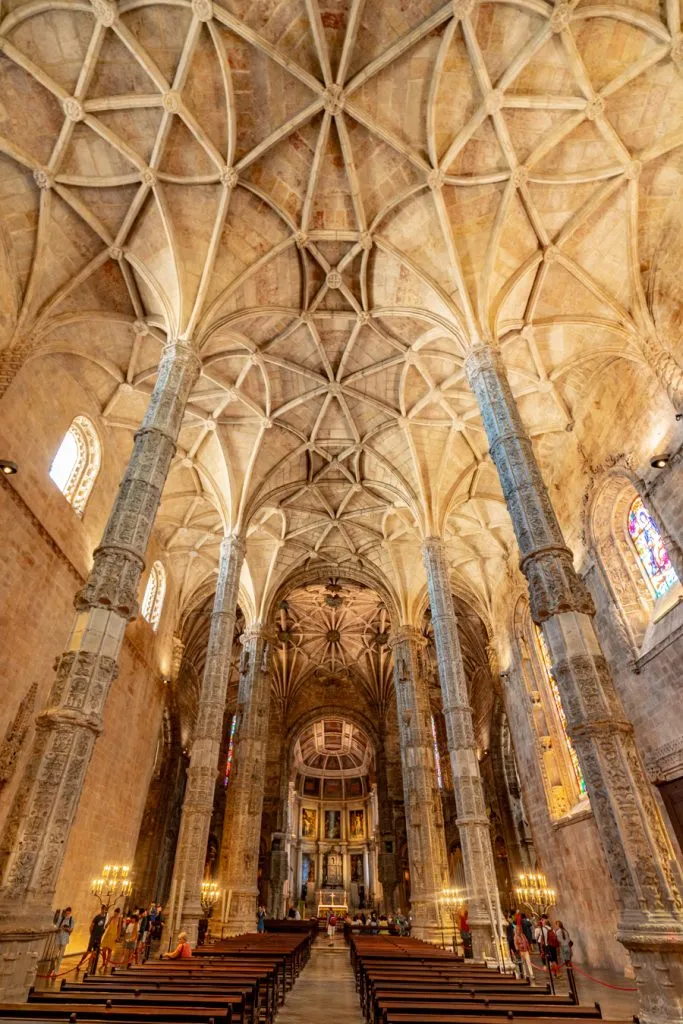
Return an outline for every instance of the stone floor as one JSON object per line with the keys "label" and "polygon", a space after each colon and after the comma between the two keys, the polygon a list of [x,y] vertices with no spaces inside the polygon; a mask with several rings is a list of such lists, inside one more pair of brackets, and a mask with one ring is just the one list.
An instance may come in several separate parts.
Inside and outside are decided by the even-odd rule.
{"label": "stone floor", "polygon": [[[596,1001],[600,1004],[604,1018],[612,1020],[631,1020],[634,1014],[638,1014],[638,999],[635,991],[623,991],[635,988],[635,982],[618,973],[580,965],[575,972],[577,987],[581,1003],[590,1004]],[[557,985],[557,992],[567,992],[566,980],[561,976]],[[594,981],[584,976],[582,971],[587,972]]]}
{"label": "stone floor", "polygon": [[349,950],[341,938],[337,936],[334,946],[330,947],[324,937],[320,936],[313,947],[310,961],[296,982],[277,1018],[279,1024],[364,1024],[349,958]]}

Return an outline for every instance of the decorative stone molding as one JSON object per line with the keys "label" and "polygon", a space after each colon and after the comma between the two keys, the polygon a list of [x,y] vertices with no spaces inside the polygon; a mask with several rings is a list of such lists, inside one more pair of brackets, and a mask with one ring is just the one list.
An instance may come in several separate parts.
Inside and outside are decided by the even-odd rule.
{"label": "decorative stone molding", "polygon": [[656,784],[677,779],[683,775],[683,734],[675,739],[657,748],[646,755],[646,769],[651,782]]}
{"label": "decorative stone molding", "polygon": [[210,0],[192,0],[192,11],[195,17],[201,22],[208,22],[212,20],[213,16],[213,5]]}
{"label": "decorative stone molding", "polygon": [[227,188],[234,189],[237,185],[240,177],[234,167],[227,166],[220,171],[220,182]]}
{"label": "decorative stone molding", "polygon": [[31,724],[37,693],[37,683],[33,683],[26,694],[22,699],[15,715],[8,727],[3,741],[0,745],[0,792],[11,780],[15,772],[17,760]]}
{"label": "decorative stone molding", "polygon": [[45,168],[38,167],[33,170],[33,177],[35,182],[39,189],[44,190],[53,187],[54,181],[52,174]]}
{"label": "decorative stone molding", "polygon": [[82,104],[74,97],[68,97],[64,99],[62,106],[64,114],[67,119],[73,122],[78,122],[84,119],[84,110]]}
{"label": "decorative stone molding", "polygon": [[324,91],[322,96],[324,109],[332,115],[338,115],[343,109],[345,100],[342,87],[336,83],[327,87]]}
{"label": "decorative stone molding", "polygon": [[91,0],[92,8],[96,18],[104,27],[109,27],[113,26],[118,16],[116,4],[110,0]]}

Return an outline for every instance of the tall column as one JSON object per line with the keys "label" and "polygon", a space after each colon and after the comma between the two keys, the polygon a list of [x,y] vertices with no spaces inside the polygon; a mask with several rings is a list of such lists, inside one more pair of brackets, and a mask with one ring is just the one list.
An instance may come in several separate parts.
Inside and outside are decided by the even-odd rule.
{"label": "tall column", "polygon": [[414,923],[413,932],[417,937],[439,942],[442,934],[439,901],[441,892],[447,885],[447,860],[441,803],[434,759],[428,691],[420,652],[425,642],[418,629],[403,625],[389,640],[394,656],[394,671],[403,777],[411,884],[411,909]]}
{"label": "tall column", "polygon": [[241,537],[229,536],[222,541],[217,586],[213,605],[206,661],[198,707],[183,807],[179,840],[174,869],[175,891],[184,894],[183,905],[180,909],[181,928],[187,932],[191,944],[196,944],[198,923],[203,915],[200,898],[222,737],[222,729],[230,670],[240,576],[246,545]]}
{"label": "tall column", "polygon": [[502,917],[491,840],[490,829],[476,749],[472,712],[469,702],[444,544],[440,538],[427,538],[423,548],[437,659],[457,813],[457,823],[461,844],[474,958],[498,954],[502,932]]}
{"label": "tall column", "polygon": [[67,648],[57,661],[55,678],[45,709],[38,715],[32,751],[7,822],[1,846],[0,927],[0,1000],[24,999],[35,973],[36,958],[46,932],[51,928],[53,897],[71,826],[77,810],[94,744],[103,726],[103,713],[109,688],[118,671],[118,660],[126,624],[137,615],[137,594],[147,546],[173,454],[187,399],[200,371],[199,360],[189,344],[175,341],[164,348],[154,389],[126,469],[88,579],[75,598],[76,617]]}
{"label": "tall column", "polygon": [[683,905],[680,888],[680,871],[637,749],[631,724],[627,721],[594,629],[592,598],[575,570],[512,393],[499,351],[482,345],[473,351],[466,362],[470,384],[477,398],[521,554],[521,567],[528,581],[533,619],[542,629],[548,645],[570,735],[577,752],[621,912],[618,938],[631,953],[641,1005],[640,1019],[645,1024],[683,1021]]}
{"label": "tall column", "polygon": [[383,908],[386,913],[391,913],[394,908],[394,894],[398,879],[398,866],[392,809],[389,797],[386,756],[384,750],[384,736],[381,735],[376,760],[377,786],[377,810],[379,839],[378,868],[378,876],[383,890]]}
{"label": "tall column", "polygon": [[234,765],[228,789],[223,839],[221,846],[221,878],[223,887],[231,892],[229,919],[226,923],[228,932],[232,934],[256,931],[258,860],[266,765],[271,682],[269,662],[275,640],[271,632],[258,623],[244,632],[236,715],[237,719],[234,747]]}

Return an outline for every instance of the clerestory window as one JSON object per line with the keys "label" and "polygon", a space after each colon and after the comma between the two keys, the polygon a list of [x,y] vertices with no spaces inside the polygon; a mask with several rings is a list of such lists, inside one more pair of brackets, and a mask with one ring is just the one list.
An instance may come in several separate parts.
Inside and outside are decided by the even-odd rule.
{"label": "clerestory window", "polygon": [[156,561],[152,566],[145,590],[141,609],[143,618],[150,623],[155,631],[158,629],[166,588],[166,574],[162,562]]}
{"label": "clerestory window", "polygon": [[80,415],[73,420],[56,453],[49,471],[50,477],[78,515],[82,516],[100,468],[101,458],[101,445],[94,425],[86,416]]}

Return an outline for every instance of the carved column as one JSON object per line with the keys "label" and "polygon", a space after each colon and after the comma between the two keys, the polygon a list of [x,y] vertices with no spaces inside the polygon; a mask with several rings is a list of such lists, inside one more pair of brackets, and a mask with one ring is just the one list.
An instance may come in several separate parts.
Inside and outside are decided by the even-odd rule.
{"label": "carved column", "polygon": [[245,550],[243,538],[231,536],[222,541],[218,580],[213,606],[206,661],[194,730],[174,873],[176,892],[184,894],[183,905],[180,909],[181,928],[187,932],[190,943],[196,945],[198,923],[203,915],[200,898],[222,737],[222,730],[230,668],[240,577]]}
{"label": "carved column", "polygon": [[[403,625],[389,640],[394,656],[394,673],[397,702],[411,883],[411,908],[414,936],[432,941],[441,941],[442,921],[438,902],[441,892],[448,885],[447,860],[441,803],[435,767],[428,690],[420,651],[426,642],[418,629]],[[453,932],[450,925],[444,931]]]}
{"label": "carved column", "polygon": [[635,743],[633,728],[627,721],[593,626],[594,609],[590,595],[576,572],[511,391],[499,351],[483,345],[472,352],[465,367],[478,402],[521,554],[521,567],[528,581],[532,615],[546,637],[571,737],[583,771],[595,819],[621,910],[618,938],[631,953],[641,1002],[640,1020],[647,1024],[683,1020],[683,906],[680,893],[679,869]]}
{"label": "carved column", "polygon": [[492,956],[498,953],[494,944],[501,936],[502,918],[483,786],[478,763],[472,716],[461,653],[444,544],[440,538],[427,538],[423,548],[437,659],[457,813],[457,824],[461,843],[474,957]]}
{"label": "carved column", "polygon": [[68,646],[56,664],[56,676],[45,708],[37,718],[33,749],[7,821],[2,843],[2,884],[0,888],[0,999],[24,999],[35,970],[35,957],[52,919],[52,900],[71,826],[77,809],[95,740],[102,729],[104,708],[109,688],[117,672],[119,654],[127,622],[137,615],[137,594],[148,542],[175,447],[187,399],[201,367],[197,356],[187,343],[176,342],[164,348],[154,389],[100,545],[94,553],[94,564],[87,581],[74,600],[77,614]]}
{"label": "carved column", "polygon": [[381,735],[379,748],[376,759],[378,828],[380,839],[378,858],[378,875],[384,896],[383,908],[386,913],[392,913],[394,909],[394,894],[398,881],[398,864],[391,803],[389,797],[386,756],[384,750],[384,736]]}
{"label": "carved column", "polygon": [[237,719],[234,746],[234,765],[228,789],[223,839],[221,846],[221,885],[230,895],[230,909],[226,923],[228,933],[233,934],[256,931],[258,861],[267,754],[269,707],[271,690],[270,659],[275,639],[271,632],[258,623],[244,632],[236,715]]}

